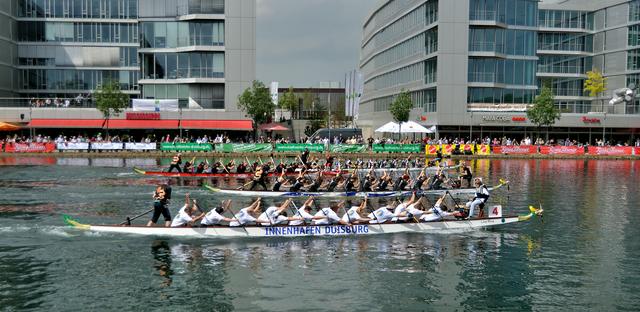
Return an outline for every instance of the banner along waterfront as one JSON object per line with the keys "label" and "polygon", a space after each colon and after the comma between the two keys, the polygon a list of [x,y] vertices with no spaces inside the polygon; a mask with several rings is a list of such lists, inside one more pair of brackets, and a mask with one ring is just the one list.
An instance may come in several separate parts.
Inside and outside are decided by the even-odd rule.
{"label": "banner along waterfront", "polygon": [[[505,213],[524,214],[528,205],[542,204],[545,211],[544,220],[467,233],[355,235],[289,238],[286,230],[269,234],[273,237],[252,239],[169,238],[77,231],[63,225],[61,215],[67,214],[91,224],[119,223],[150,208],[153,184],[169,182],[174,190],[171,212],[174,216],[188,192],[208,210],[226,199],[232,199],[234,212],[250,203],[251,199],[230,195],[220,196],[202,189],[202,180],[139,176],[132,172],[132,166],[157,167],[157,160],[125,159],[71,159],[36,162],[43,157],[21,158],[0,159],[0,251],[1,283],[0,308],[8,310],[98,310],[102,311],[159,310],[275,311],[290,310],[345,310],[351,302],[366,311],[415,310],[471,310],[478,311],[513,310],[585,310],[600,311],[635,310],[640,299],[640,246],[638,242],[640,166],[638,161],[616,160],[594,160],[500,159],[471,161],[473,173],[494,185],[501,177],[510,179],[510,190],[493,193],[489,202],[504,205]],[[234,187],[245,180],[231,178],[218,180],[218,187]],[[309,226],[308,232],[325,231],[326,226]],[[280,203],[282,198],[265,199],[269,205]],[[363,225],[362,231],[375,229],[376,225]],[[321,200],[318,205],[325,206],[329,201]]]}

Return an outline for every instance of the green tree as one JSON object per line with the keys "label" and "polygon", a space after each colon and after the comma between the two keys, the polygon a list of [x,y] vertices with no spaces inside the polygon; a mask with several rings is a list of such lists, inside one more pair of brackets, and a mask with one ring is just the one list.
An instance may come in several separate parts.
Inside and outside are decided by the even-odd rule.
{"label": "green tree", "polygon": [[345,127],[347,123],[348,119],[346,116],[345,107],[345,103],[343,99],[342,101],[338,101],[337,104],[335,112],[333,110],[332,113],[332,125],[339,128],[341,127]]}
{"label": "green tree", "polygon": [[282,95],[279,101],[280,108],[291,111],[292,120],[297,109],[298,103],[297,97],[295,95],[293,91],[293,87],[289,87],[288,91],[282,94]]}
{"label": "green tree", "polygon": [[541,92],[534,100],[534,104],[527,111],[527,116],[532,123],[536,125],[539,129],[543,126],[547,126],[546,140],[548,140],[548,127],[554,124],[561,116],[559,109],[555,105],[553,92],[549,86],[543,86]]}
{"label": "green tree", "polygon": [[314,101],[314,97],[309,90],[305,90],[302,96],[303,102],[303,106],[304,110],[309,111],[311,111],[313,108]]}
{"label": "green tree", "polygon": [[[587,78],[584,83],[584,90],[589,92],[589,97],[596,97],[600,94],[606,91],[606,81],[607,79],[603,77],[601,72],[595,68],[591,71],[587,71]],[[604,100],[601,100],[601,105],[603,113],[604,111]]]}
{"label": "green tree", "polygon": [[253,117],[254,123],[254,135],[258,126],[270,120],[275,112],[275,106],[272,101],[269,90],[261,81],[254,80],[251,87],[247,88],[242,94],[238,96],[238,108]]}
{"label": "green tree", "polygon": [[399,139],[401,132],[401,124],[408,121],[413,104],[410,96],[408,92],[403,89],[400,93],[394,100],[391,104],[389,110],[394,119],[399,125]]}
{"label": "green tree", "polygon": [[94,96],[96,103],[96,107],[102,114],[105,120],[106,128],[106,136],[109,137],[109,133],[108,122],[111,116],[116,116],[118,115],[129,106],[129,95],[122,92],[118,81],[110,80],[112,81],[107,81],[100,85],[95,91]]}

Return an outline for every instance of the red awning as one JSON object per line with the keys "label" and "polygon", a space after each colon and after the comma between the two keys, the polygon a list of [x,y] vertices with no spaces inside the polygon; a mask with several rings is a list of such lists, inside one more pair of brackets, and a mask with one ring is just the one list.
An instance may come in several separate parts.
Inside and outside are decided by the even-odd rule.
{"label": "red awning", "polygon": [[[253,128],[251,120],[182,120],[181,125],[182,129],[200,129],[223,130],[230,130],[251,131]],[[27,127],[40,128],[99,128],[97,129],[107,128],[104,119],[32,119]],[[108,120],[108,129],[180,129],[179,120],[137,120],[115,119]]]}
{"label": "red awning", "polygon": [[253,129],[252,120],[181,120],[181,127],[185,129],[207,129],[230,130],[235,130],[250,131]]}
{"label": "red awning", "polygon": [[118,119],[108,120],[108,128],[111,129],[179,129],[178,120],[134,120]]}
{"label": "red awning", "polygon": [[103,128],[104,119],[32,119],[28,126],[34,128]]}

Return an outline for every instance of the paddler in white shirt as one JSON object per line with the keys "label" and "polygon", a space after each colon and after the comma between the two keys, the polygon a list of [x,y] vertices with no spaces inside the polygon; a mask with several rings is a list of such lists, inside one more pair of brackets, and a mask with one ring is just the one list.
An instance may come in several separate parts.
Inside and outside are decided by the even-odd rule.
{"label": "paddler in white shirt", "polygon": [[376,210],[368,215],[368,219],[372,219],[368,222],[372,224],[384,223],[392,220],[397,217],[394,213],[394,207],[391,203],[382,207],[381,207]]}
{"label": "paddler in white shirt", "polygon": [[420,218],[420,220],[427,222],[439,221],[446,217],[454,215],[454,212],[449,212],[447,207],[443,202],[446,194],[439,198],[433,207],[425,212]]}
{"label": "paddler in white shirt", "polygon": [[258,220],[256,217],[260,215],[261,211],[260,207],[261,203],[261,198],[259,198],[248,207],[241,209],[239,212],[235,214],[234,219],[229,225],[233,227],[241,226],[255,223],[270,222],[267,220]]}
{"label": "paddler in white shirt", "polygon": [[231,203],[231,200],[223,201],[222,205],[213,209],[204,215],[201,221],[201,226],[206,226],[219,225],[223,222],[227,222],[229,223],[233,221],[233,219],[229,218],[223,216],[224,211],[227,210]]}
{"label": "paddler in white shirt", "polygon": [[196,199],[191,200],[188,192],[185,197],[185,204],[179,211],[176,217],[172,220],[171,227],[191,226],[200,219],[204,217],[204,213],[196,217],[193,217],[197,212],[199,210]]}
{"label": "paddler in white shirt", "polygon": [[271,206],[264,211],[258,218],[260,220],[266,220],[266,222],[261,222],[261,225],[266,226],[281,224],[285,224],[289,221],[298,220],[303,220],[299,217],[286,217],[285,211],[291,203],[292,199],[288,199],[282,203],[280,207]]}
{"label": "paddler in white shirt", "polygon": [[353,206],[342,216],[342,220],[351,224],[356,224],[365,223],[371,220],[365,217],[360,217],[366,213],[367,197],[365,197],[361,202],[359,206]]}
{"label": "paddler in white shirt", "polygon": [[315,217],[321,217],[320,219],[314,220],[314,225],[320,225],[339,224],[348,225],[349,223],[341,219],[337,214],[338,211],[344,207],[344,202],[333,202],[329,207],[320,209],[315,215]]}
{"label": "paddler in white shirt", "polygon": [[312,209],[313,204],[315,199],[313,197],[309,197],[300,208],[298,208],[294,216],[300,218],[297,220],[293,220],[289,222],[289,225],[301,225],[305,223],[309,223],[315,220],[324,219],[324,217],[311,215]]}

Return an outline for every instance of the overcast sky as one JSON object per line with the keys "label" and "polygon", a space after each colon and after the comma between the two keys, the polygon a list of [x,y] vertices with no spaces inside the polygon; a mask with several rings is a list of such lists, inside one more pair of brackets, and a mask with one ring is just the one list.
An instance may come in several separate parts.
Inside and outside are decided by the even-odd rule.
{"label": "overcast sky", "polygon": [[256,41],[257,78],[268,85],[272,81],[278,81],[281,87],[316,87],[320,81],[343,81],[345,73],[357,67],[358,63],[363,20],[377,1],[371,0],[257,0]]}

